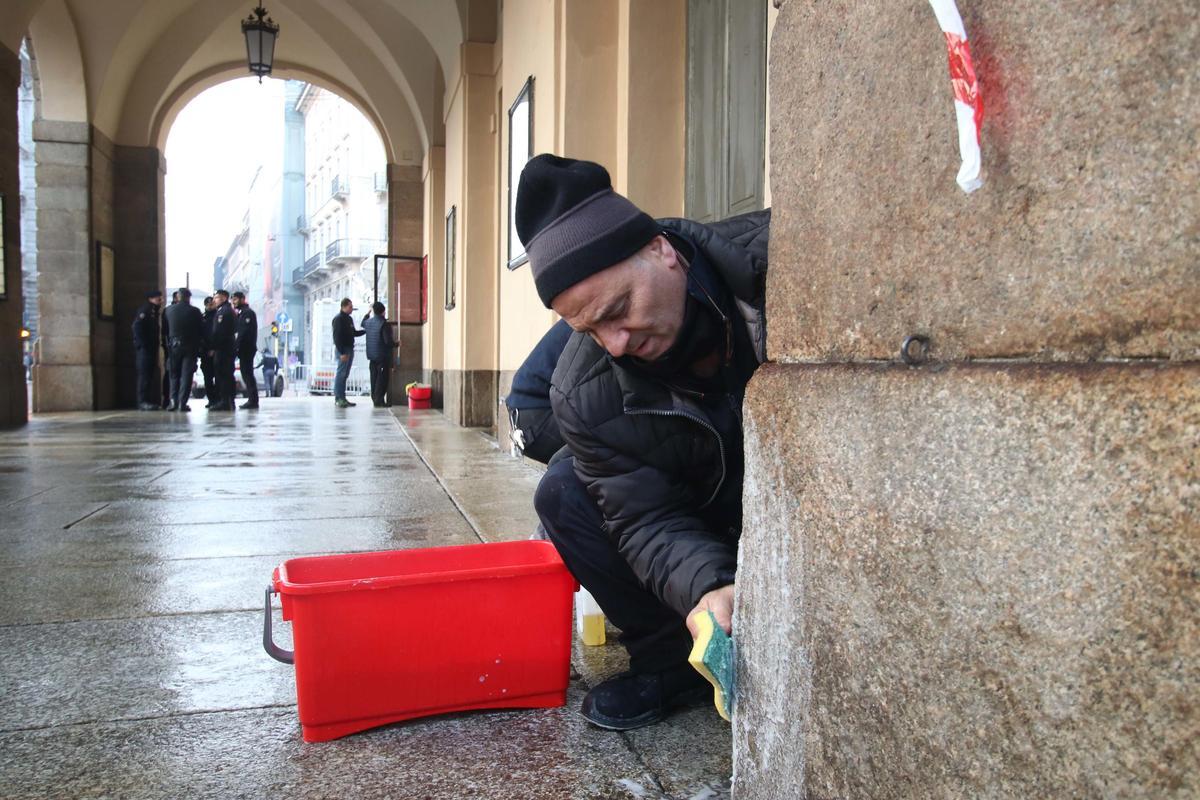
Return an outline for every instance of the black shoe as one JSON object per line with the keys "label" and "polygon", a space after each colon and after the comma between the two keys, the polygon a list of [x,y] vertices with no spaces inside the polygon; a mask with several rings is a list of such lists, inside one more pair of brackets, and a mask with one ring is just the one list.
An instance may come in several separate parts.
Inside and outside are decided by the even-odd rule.
{"label": "black shoe", "polygon": [[159,411],[160,407],[152,403],[139,403],[139,410],[144,411]]}
{"label": "black shoe", "polygon": [[258,403],[246,402],[239,407],[245,409],[252,409],[250,410],[258,409],[259,407]]}
{"label": "black shoe", "polygon": [[181,412],[189,412],[192,410],[191,409],[189,405],[185,405],[178,409]]}
{"label": "black shoe", "polygon": [[712,687],[693,667],[685,664],[662,672],[652,673],[626,672],[604,681],[588,692],[582,703],[581,712],[588,721],[601,728],[623,731],[643,727],[660,721],[674,708],[696,704],[712,697]]}

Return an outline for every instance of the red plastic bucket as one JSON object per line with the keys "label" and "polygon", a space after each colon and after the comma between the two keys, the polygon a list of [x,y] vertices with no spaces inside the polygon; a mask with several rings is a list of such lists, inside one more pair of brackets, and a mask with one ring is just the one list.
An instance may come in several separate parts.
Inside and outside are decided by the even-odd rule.
{"label": "red plastic bucket", "polygon": [[[263,644],[274,658],[294,662],[299,716],[305,742],[325,741],[372,727],[411,718],[473,709],[555,707],[564,704],[569,672],[572,598],[576,583],[549,542],[519,541],[476,545],[290,559],[276,569],[268,591]],[[291,620],[295,652],[281,651],[270,639],[270,592],[281,594],[284,620]]]}

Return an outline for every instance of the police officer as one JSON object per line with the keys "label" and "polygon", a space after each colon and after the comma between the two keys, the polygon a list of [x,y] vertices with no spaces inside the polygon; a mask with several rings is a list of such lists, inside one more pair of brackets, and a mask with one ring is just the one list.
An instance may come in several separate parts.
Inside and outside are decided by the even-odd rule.
{"label": "police officer", "polygon": [[[166,309],[162,309],[160,315],[160,338],[163,355],[163,368],[161,390],[161,407],[168,410],[173,402],[169,378],[169,361],[170,357],[169,346],[169,321],[166,314]],[[173,306],[179,302],[180,292],[175,290],[172,294],[170,306]]]}
{"label": "police officer", "polygon": [[200,355],[200,368],[203,375],[205,396],[207,400],[206,408],[211,409],[215,407],[217,399],[214,364],[210,352],[212,348],[211,342],[212,326],[216,306],[212,296],[206,296],[203,303],[204,310],[202,316],[202,341]]}
{"label": "police officer", "polygon": [[162,291],[152,290],[146,294],[146,301],[137,310],[132,326],[135,349],[135,360],[137,375],[137,402],[139,410],[148,411],[158,410],[162,407],[156,401],[155,380],[158,363],[158,350],[160,343],[159,313],[162,302]]}
{"label": "police officer", "polygon": [[236,326],[235,313],[229,302],[229,293],[222,289],[215,292],[214,299],[215,307],[210,338],[210,355],[213,359],[216,383],[216,402],[213,410],[224,411],[233,411],[235,390],[234,375],[234,360],[236,353]]}
{"label": "police officer", "polygon": [[247,401],[240,407],[244,409],[256,409],[260,406],[257,383],[254,373],[254,363],[257,346],[258,327],[256,314],[248,303],[243,292],[233,292],[232,299],[237,315],[237,349],[241,372],[246,391]]}
{"label": "police officer", "polygon": [[171,401],[168,411],[190,411],[187,401],[191,391],[192,381],[203,337],[203,317],[199,309],[191,305],[191,291],[183,287],[177,293],[180,299],[165,310],[164,316],[169,333],[168,346],[169,350],[168,371],[170,377]]}

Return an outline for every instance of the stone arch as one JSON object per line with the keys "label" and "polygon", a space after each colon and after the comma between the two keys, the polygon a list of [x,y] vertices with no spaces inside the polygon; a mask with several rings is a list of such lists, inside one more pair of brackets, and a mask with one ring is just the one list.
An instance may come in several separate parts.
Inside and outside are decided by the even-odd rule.
{"label": "stone arch", "polygon": [[[173,123],[185,106],[205,90],[234,79],[247,77],[245,63],[238,62],[218,66],[197,74],[182,84],[162,104],[151,126],[150,141],[161,152],[165,152],[166,141]],[[282,62],[277,63],[273,71],[273,77],[306,81],[334,93],[351,104],[369,120],[379,136],[389,161],[396,162],[392,138],[374,110],[360,95],[345,84],[331,77],[300,66]]]}
{"label": "stone arch", "polygon": [[[355,103],[384,131],[390,157],[399,157],[402,150],[424,151],[441,140],[443,79],[432,44],[407,16],[386,3],[359,8],[340,0],[289,0],[277,18],[283,28],[276,52],[276,76],[292,69],[293,75],[323,85]],[[128,47],[105,81],[97,111],[97,126],[116,131],[116,142],[135,145],[151,144],[161,137],[161,121],[172,113],[169,109],[190,83],[240,63],[244,75],[244,50],[236,33],[241,10],[224,0],[193,5],[165,26],[156,40],[147,41],[144,30]]]}
{"label": "stone arch", "polygon": [[74,21],[64,0],[45,0],[29,22],[28,40],[32,51],[36,57],[35,79],[38,102],[37,119],[84,123],[89,120],[85,75],[77,32]]}

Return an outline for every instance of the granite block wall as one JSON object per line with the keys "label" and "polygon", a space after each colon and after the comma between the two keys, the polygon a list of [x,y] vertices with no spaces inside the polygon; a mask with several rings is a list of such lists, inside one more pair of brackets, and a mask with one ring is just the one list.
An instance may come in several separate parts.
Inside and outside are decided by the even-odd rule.
{"label": "granite block wall", "polygon": [[[1200,793],[1200,732],[1192,698],[1200,695],[1200,599],[1197,444],[1200,439],[1200,141],[1200,21],[1187,9],[1168,2],[961,3],[987,110],[983,127],[984,187],[966,196],[953,181],[959,165],[945,43],[927,1],[783,2],[770,50],[773,220],[768,298],[769,365],[756,376],[746,402],[747,481],[735,630],[740,645],[734,793],[736,798],[1191,797]],[[912,367],[897,358],[902,341],[913,334],[929,338],[928,358]]]}

